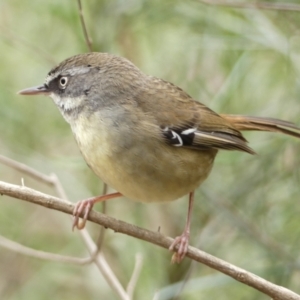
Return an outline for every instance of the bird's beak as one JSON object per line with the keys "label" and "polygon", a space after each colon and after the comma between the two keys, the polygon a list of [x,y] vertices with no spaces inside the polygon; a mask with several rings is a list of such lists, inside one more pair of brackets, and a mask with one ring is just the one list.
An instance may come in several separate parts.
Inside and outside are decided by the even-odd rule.
{"label": "bird's beak", "polygon": [[18,92],[18,94],[23,95],[49,95],[50,93],[50,92],[47,86],[43,85],[40,86],[32,87],[24,89]]}

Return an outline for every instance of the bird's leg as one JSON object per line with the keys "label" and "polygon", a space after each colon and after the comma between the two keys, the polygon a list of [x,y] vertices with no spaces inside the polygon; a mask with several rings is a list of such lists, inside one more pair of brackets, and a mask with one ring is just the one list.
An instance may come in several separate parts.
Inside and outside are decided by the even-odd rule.
{"label": "bird's leg", "polygon": [[170,251],[174,251],[175,247],[178,246],[177,250],[178,251],[173,254],[172,259],[172,263],[179,263],[182,261],[186,254],[188,249],[189,243],[190,232],[191,216],[193,207],[194,197],[194,191],[189,193],[189,202],[187,218],[185,228],[181,236],[176,237],[169,248]]}
{"label": "bird's leg", "polygon": [[[102,202],[111,199],[122,196],[122,194],[118,192],[105,195],[90,198],[77,202],[74,208],[73,213],[74,219],[72,227],[73,231],[75,227],[80,230],[84,228],[86,223],[89,212],[92,210],[94,204],[98,202]],[[84,212],[84,214],[81,223],[79,220],[80,215]]]}

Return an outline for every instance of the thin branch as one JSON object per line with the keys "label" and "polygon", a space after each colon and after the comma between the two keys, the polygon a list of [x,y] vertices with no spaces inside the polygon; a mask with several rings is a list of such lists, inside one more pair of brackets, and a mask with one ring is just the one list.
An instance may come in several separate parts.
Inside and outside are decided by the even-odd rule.
{"label": "thin branch", "polygon": [[[125,300],[129,300],[130,298],[106,261],[103,254],[99,253],[99,249],[95,244],[86,229],[79,231],[79,232],[91,256],[88,258],[78,258],[76,264],[82,264],[80,265],[89,264],[94,262],[105,279],[112,289],[119,295],[120,299]],[[56,191],[60,198],[62,198],[65,203],[69,203],[67,199],[67,196],[59,180],[55,174],[45,175],[23,164],[8,158],[0,155],[0,162],[16,170],[24,173],[40,182],[44,183],[53,187]],[[55,261],[59,261],[58,260],[67,262],[74,259],[66,256],[58,258],[59,257],[54,257],[52,253],[41,252],[24,246],[11,241],[11,243],[15,243],[14,246],[20,246],[16,248],[16,252],[22,253],[30,256],[39,258],[48,259]],[[11,244],[4,243],[5,244],[1,245],[12,250]],[[23,189],[27,187],[22,186]]]}
{"label": "thin branch", "polygon": [[[95,264],[109,285],[119,296],[123,300],[128,300],[132,299],[124,289],[120,282],[110,267],[102,253],[100,253],[100,249],[104,235],[104,227],[101,227],[99,236],[96,245],[93,241],[91,237],[86,229],[81,230],[79,232],[90,254],[90,257],[81,259],[82,260],[81,264],[83,265],[85,264],[96,263]],[[68,202],[68,199],[63,187],[57,176],[53,172],[50,176],[53,181],[54,188],[59,196]],[[103,207],[103,211],[105,211],[105,204]]]}
{"label": "thin branch", "polygon": [[56,254],[42,251],[33,249],[20,244],[16,242],[10,240],[2,236],[0,236],[0,246],[18,253],[24,255],[36,258],[41,259],[57,262],[68,263],[80,265],[84,265],[90,262],[90,257],[86,258],[80,258],[61,255]]}
{"label": "thin branch", "polygon": [[118,279],[111,269],[102,253],[98,253],[97,257],[95,259],[94,258],[93,255],[97,250],[98,249],[91,237],[87,231],[87,230],[84,229],[80,231],[80,234],[91,256],[91,259],[94,259],[94,261],[94,263],[100,271],[103,276],[112,289],[113,290],[117,293],[122,300],[129,300],[131,299],[120,283]]}
{"label": "thin branch", "polygon": [[[55,173],[50,174],[49,176],[37,171],[34,169],[26,165],[16,161],[8,158],[4,156],[0,155],[0,162],[11,168],[21,172],[33,178],[38,181],[51,186],[55,188],[56,191],[58,196],[62,199],[68,201],[67,195],[66,194],[61,183]],[[88,264],[94,261],[99,251],[100,250],[96,250],[90,258],[84,258],[83,260],[84,262],[79,264]],[[46,252],[43,252],[42,256],[46,259],[46,255],[45,257]],[[39,253],[37,252],[33,252],[29,255],[34,257],[33,253]],[[50,258],[52,254],[53,253],[48,253]],[[41,258],[38,254],[37,254],[37,258]],[[19,244],[20,247],[26,247]],[[34,251],[38,251],[33,249],[32,249]],[[24,184],[21,185],[24,186]],[[65,259],[68,260],[68,258]]]}
{"label": "thin branch", "polygon": [[270,10],[291,11],[295,11],[300,12],[300,5],[292,3],[280,3],[258,2],[252,2],[254,3],[245,2],[214,0],[197,0],[200,2],[204,4],[218,6],[231,7],[235,8],[250,9],[263,9]]}
{"label": "thin branch", "polygon": [[[101,226],[99,236],[95,245],[91,237],[86,229],[79,231],[79,233],[85,244],[90,254],[90,257],[82,259],[82,265],[85,264],[95,263],[97,267],[105,279],[112,289],[118,294],[121,299],[126,300],[132,299],[125,290],[107,262],[101,250],[102,243],[104,239],[105,228]],[[63,187],[56,174],[51,174],[50,176],[53,181],[54,188],[59,196],[68,202],[68,199]],[[106,194],[107,189],[107,185],[105,183],[102,192]],[[102,212],[105,213],[106,208],[106,204],[104,201]]]}
{"label": "thin branch", "polygon": [[[187,257],[204,264],[223,273],[228,275],[236,280],[248,285],[275,299],[288,300],[300,300],[300,296],[293,292],[283,287],[274,284],[262,278],[202,251],[193,247],[189,246],[187,254]],[[133,237],[146,241],[164,248],[168,249],[174,239],[164,236],[157,232],[153,232],[121,221],[94,211],[91,211],[88,217],[89,220],[120,233],[126,234]],[[40,205],[52,209],[58,210],[68,214],[72,214],[74,206],[72,203],[64,201],[55,197],[39,192],[29,188],[10,184],[0,181],[0,194],[6,195]]]}
{"label": "thin branch", "polygon": [[49,176],[52,181],[53,186],[58,196],[63,199],[68,201],[68,198],[66,193],[60,181],[55,173],[51,173],[50,176]]}
{"label": "thin branch", "polygon": [[[59,197],[66,201],[68,201],[68,198],[61,183],[56,174],[53,173],[48,177],[52,180],[53,186],[55,189]],[[80,264],[84,265],[85,264],[86,265],[91,263],[98,259],[97,258],[97,257],[99,253],[98,241],[96,245],[97,245],[95,252],[89,251],[91,254],[89,258],[84,258],[84,261]],[[87,235],[89,235],[85,228],[81,231],[78,232],[80,233],[82,237],[83,232],[86,232]]]}
{"label": "thin branch", "polygon": [[87,30],[82,7],[81,0],[78,0],[77,2],[78,4],[79,14],[82,27],[86,43],[89,51],[91,52],[93,51],[92,46],[92,41],[89,35]]}
{"label": "thin branch", "polygon": [[8,158],[4,156],[0,155],[0,163],[1,163],[11,168],[21,172],[31,177],[40,182],[42,182],[50,186],[54,186],[55,182],[55,179],[52,174],[52,176],[48,176],[42,173],[35,170],[36,169],[31,168],[26,165],[16,161]]}
{"label": "thin branch", "polygon": [[[97,247],[97,251],[96,249],[95,253],[91,256],[94,257],[99,253],[101,252],[101,249],[104,241],[105,233],[106,232],[104,227],[101,226],[100,228],[99,235],[97,239],[96,245]],[[107,202],[105,201],[103,202],[102,203],[102,213],[105,214],[106,214],[106,212]],[[103,183],[103,186],[102,195],[106,195],[107,193],[107,184],[105,183]]]}
{"label": "thin branch", "polygon": [[134,291],[142,269],[143,262],[143,258],[142,254],[138,253],[137,253],[135,257],[135,264],[133,272],[130,280],[127,286],[127,292],[130,297],[133,298]]}

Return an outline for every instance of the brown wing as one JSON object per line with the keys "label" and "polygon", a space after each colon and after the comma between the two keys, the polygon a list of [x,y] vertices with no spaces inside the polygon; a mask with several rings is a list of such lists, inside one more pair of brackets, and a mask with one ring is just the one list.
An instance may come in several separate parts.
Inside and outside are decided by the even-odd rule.
{"label": "brown wing", "polygon": [[[151,113],[154,117],[157,124],[161,128],[163,137],[168,144],[179,147],[184,147],[202,150],[214,148],[216,149],[237,150],[244,151],[253,154],[254,152],[251,148],[247,146],[247,142],[240,132],[228,121],[204,105],[194,100],[185,92],[176,86],[163,80],[152,77],[147,87],[138,95],[139,99],[137,102],[141,109],[147,114]],[[159,108],[159,112],[152,110]]]}

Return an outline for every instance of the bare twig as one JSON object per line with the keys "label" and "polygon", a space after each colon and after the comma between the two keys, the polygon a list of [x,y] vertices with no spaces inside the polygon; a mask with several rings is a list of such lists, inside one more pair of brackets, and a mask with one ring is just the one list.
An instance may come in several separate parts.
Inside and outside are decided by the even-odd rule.
{"label": "bare twig", "polygon": [[[97,246],[97,250],[95,252],[92,256],[93,257],[97,256],[98,253],[102,251],[101,250],[103,244],[105,233],[105,229],[104,227],[100,227],[99,235],[97,239],[96,246]],[[105,214],[106,214],[106,212],[107,202],[105,201],[103,202],[102,203],[102,213]],[[103,186],[102,195],[106,195],[107,193],[107,184],[103,183]]]}
{"label": "bare twig", "polygon": [[[56,175],[57,174],[52,173],[49,177],[51,178],[53,185],[53,186],[56,191],[58,196],[64,200],[69,201],[67,196],[61,183]],[[97,256],[99,252],[98,247],[96,247],[96,250],[92,253],[89,251],[91,254],[89,258],[84,259],[84,262],[81,264],[89,264],[97,260]],[[83,231],[79,231],[79,234],[81,234],[87,230],[85,229],[81,230]],[[88,235],[88,232],[85,233]],[[28,168],[30,169],[29,166]]]}
{"label": "bare twig", "polygon": [[127,292],[130,297],[133,298],[134,290],[136,286],[137,282],[139,278],[140,273],[142,269],[143,262],[143,258],[142,254],[138,253],[137,253],[135,257],[135,264],[133,272],[130,280],[127,286]]}
{"label": "bare twig", "polygon": [[263,9],[270,10],[291,11],[300,11],[300,5],[292,3],[280,3],[258,2],[251,2],[253,3],[246,2],[234,1],[214,0],[197,0],[200,2],[204,4],[219,6],[238,8],[247,9]]}
{"label": "bare twig", "polygon": [[[300,296],[293,292],[283,287],[274,284],[260,277],[213,256],[193,247],[189,246],[187,254],[187,257],[204,264],[210,267],[230,276],[236,280],[248,285],[275,299],[288,300],[300,300]],[[97,212],[91,211],[88,217],[89,220],[95,223],[99,224],[116,232],[123,233],[136,238],[146,241],[164,248],[168,249],[174,239],[164,236],[157,232],[153,232],[124,222],[102,214]],[[29,188],[10,184],[0,181],[0,194],[20,199],[49,208],[61,211],[68,214],[72,214],[74,206],[73,204]]]}
{"label": "bare twig", "polygon": [[61,255],[56,254],[42,251],[33,249],[20,244],[16,242],[10,240],[2,236],[0,236],[0,246],[18,253],[28,256],[41,259],[58,262],[68,263],[80,265],[84,265],[88,262],[90,261],[90,257],[86,258],[80,258]]}
{"label": "bare twig", "polygon": [[92,41],[88,34],[86,26],[84,17],[83,12],[81,1],[82,0],[78,0],[77,3],[78,3],[79,13],[81,23],[84,35],[88,49],[91,53],[93,51],[92,46]]}
{"label": "bare twig", "polygon": [[[128,294],[124,289],[116,276],[113,272],[102,253],[100,253],[100,249],[99,244],[101,245],[103,237],[103,232],[105,228],[101,227],[99,237],[96,245],[93,241],[91,237],[86,229],[81,230],[79,232],[90,254],[90,257],[85,259],[81,264],[88,264],[94,262],[107,282],[110,286],[119,296],[123,300],[128,300],[132,298]],[[59,180],[55,174],[51,174],[54,184],[56,190],[59,196],[68,201],[67,196]],[[105,211],[105,205],[104,208]]]}
{"label": "bare twig", "polygon": [[32,168],[26,165],[16,161],[8,158],[4,156],[0,155],[0,162],[5,165],[11,168],[21,172],[31,177],[40,182],[42,182],[50,186],[53,186],[55,181],[54,177],[46,175],[40,172],[39,172]]}
{"label": "bare twig", "polygon": [[[50,253],[35,250],[16,243],[12,241],[9,243],[0,242],[0,245],[20,253],[34,257],[52,260],[52,261],[71,262],[73,260],[74,263],[84,265],[94,262],[110,286],[119,296],[123,300],[129,300],[130,298],[109,266],[103,255],[98,253],[98,247],[94,243],[86,230],[84,229],[78,232],[81,236],[91,255],[89,258],[75,258],[64,256],[56,256]],[[61,200],[68,204],[67,196],[59,180],[55,174],[45,175],[23,164],[0,155],[0,162],[18,171],[25,173],[38,181],[54,187]],[[22,188],[26,188],[23,185]],[[13,244],[15,248],[12,247]]]}
{"label": "bare twig", "polygon": [[97,247],[91,237],[87,231],[87,230],[84,229],[80,231],[81,236],[90,254],[92,259],[94,259],[94,261],[93,261],[99,270],[112,289],[117,293],[122,300],[129,300],[131,299],[120,283],[116,276],[108,264],[102,253],[98,253],[97,257],[94,258],[93,255],[97,250]]}
{"label": "bare twig", "polygon": [[49,177],[51,178],[53,186],[58,196],[63,199],[68,201],[68,199],[67,194],[66,194],[64,189],[60,181],[55,173],[51,173]]}

